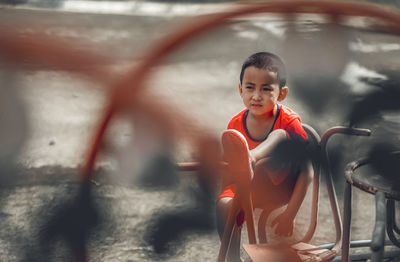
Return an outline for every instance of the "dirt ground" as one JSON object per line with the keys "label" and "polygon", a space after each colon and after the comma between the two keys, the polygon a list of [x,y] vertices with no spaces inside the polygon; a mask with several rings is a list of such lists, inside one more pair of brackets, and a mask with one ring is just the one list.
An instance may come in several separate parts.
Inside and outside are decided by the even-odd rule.
{"label": "dirt ground", "polygon": [[[6,118],[4,126],[23,128],[26,132],[11,130],[9,138],[3,138],[2,143],[10,142],[10,148],[18,148],[17,153],[11,156],[18,167],[4,167],[0,199],[0,261],[20,261],[38,242],[36,225],[52,212],[45,208],[63,196],[72,195],[78,184],[79,168],[82,164],[97,123],[108,98],[106,90],[74,74],[51,70],[44,70],[39,67],[17,72],[15,90],[4,89],[2,96],[15,97],[16,102],[10,104],[7,110],[18,113],[19,119]],[[105,170],[105,180],[99,179],[94,186],[95,196],[106,208],[111,223],[106,234],[95,234],[89,243],[90,261],[151,261],[159,259],[167,261],[215,261],[218,253],[219,240],[216,232],[204,234],[195,233],[185,238],[175,257],[159,258],[148,256],[149,247],[143,244],[146,223],[155,211],[182,207],[191,202],[188,194],[194,181],[193,174],[182,173],[181,183],[172,190],[147,190],[135,184],[134,175],[139,173],[147,159],[158,151],[159,145],[148,129],[132,128],[127,118],[120,118],[107,133],[111,149],[100,159],[98,166]],[[201,120],[200,123],[218,137],[232,116],[243,108],[237,89],[238,76],[242,60],[250,54],[264,49],[281,54],[284,40],[280,35],[285,26],[279,17],[270,16],[246,20],[236,20],[186,46],[155,70],[149,82],[155,99],[164,98],[174,104],[177,109]],[[126,70],[140,61],[145,51],[173,29],[189,21],[191,17],[164,17],[80,14],[33,10],[2,8],[0,12],[0,25],[19,31],[21,36],[43,32],[51,36],[61,36],[72,42],[79,51],[89,50],[112,57],[115,62],[108,67],[116,74],[123,74]],[[296,99],[296,89],[285,102],[302,116],[303,122],[311,124],[320,132],[331,126],[345,124],[344,109],[327,105],[318,112],[304,100]],[[371,237],[374,220],[374,197],[354,189],[353,202],[352,239],[367,239]],[[343,164],[360,156],[365,150],[365,141],[371,141],[375,137],[359,139],[341,138],[332,139],[332,148],[343,158],[335,158],[341,162],[335,167],[340,206],[343,186],[342,170]],[[378,55],[373,52],[354,51],[349,60],[373,70],[379,70],[384,65],[397,69],[399,50],[395,48]],[[320,211],[317,230],[311,243],[318,244],[333,242],[335,238],[333,222],[325,188],[322,184],[320,198]],[[398,39],[384,34],[362,33],[352,36],[352,41],[366,45],[397,44]],[[299,238],[308,222],[310,191],[297,217],[294,238]],[[177,161],[188,161],[193,157],[188,147],[178,141],[172,157]],[[62,252],[55,256],[55,261],[67,261]]]}

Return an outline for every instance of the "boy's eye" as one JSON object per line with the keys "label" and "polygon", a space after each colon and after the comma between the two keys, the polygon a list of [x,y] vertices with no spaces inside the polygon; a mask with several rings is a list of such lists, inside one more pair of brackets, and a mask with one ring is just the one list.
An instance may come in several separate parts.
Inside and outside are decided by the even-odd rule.
{"label": "boy's eye", "polygon": [[263,90],[264,91],[272,91],[272,88],[268,87],[264,87]]}
{"label": "boy's eye", "polygon": [[251,86],[246,86],[246,89],[253,89],[253,87]]}

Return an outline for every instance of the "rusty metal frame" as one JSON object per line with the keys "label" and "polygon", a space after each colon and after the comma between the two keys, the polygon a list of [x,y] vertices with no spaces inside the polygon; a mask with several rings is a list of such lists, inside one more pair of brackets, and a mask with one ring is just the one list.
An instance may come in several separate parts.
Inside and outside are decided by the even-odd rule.
{"label": "rusty metal frame", "polygon": [[[310,221],[308,229],[303,237],[299,242],[309,242],[313,236],[315,232],[317,226],[319,203],[319,192],[321,167],[319,159],[313,163],[314,174],[313,175],[311,209],[310,217]],[[258,237],[260,243],[266,243],[267,241],[266,231],[265,228],[269,213],[263,210],[260,215],[258,225]],[[309,137],[318,149],[320,150],[320,145],[321,139],[318,133],[309,125],[302,123],[302,125]]]}
{"label": "rusty metal frame", "polygon": [[[327,145],[329,140],[333,135],[338,134],[361,136],[370,136],[371,131],[367,129],[345,127],[343,126],[336,126],[327,130],[322,137],[319,144],[321,160],[321,170],[314,170],[317,177],[314,177],[313,184],[312,203],[310,223],[308,230],[301,241],[306,242],[310,241],[316,229],[318,216],[319,177],[319,172],[321,171],[326,177],[326,186],[331,207],[331,210],[334,221],[336,232],[336,242],[330,247],[334,252],[339,253],[342,240],[342,220],[340,214],[337,200],[337,196],[333,182],[329,160]],[[218,260],[216,261],[225,261],[226,253],[228,249],[234,221],[234,217],[229,217],[224,233],[223,239],[220,250]],[[305,125],[305,129],[319,140],[319,136],[312,127]],[[262,221],[260,226],[265,228],[266,217],[261,217]],[[267,239],[263,232],[261,238],[262,240]],[[236,214],[237,210],[232,209],[232,214]],[[259,233],[262,231],[259,227]],[[250,242],[251,244],[254,240]]]}
{"label": "rusty metal frame", "polygon": [[[346,185],[344,199],[344,223],[342,248],[342,261],[345,262],[349,261],[350,257],[349,252],[351,246],[350,239],[351,209],[352,196],[351,195],[351,187],[354,186],[367,193],[375,195],[376,207],[376,216],[374,229],[372,235],[372,239],[369,245],[372,251],[371,258],[372,262],[382,261],[383,258],[388,256],[388,252],[384,251],[385,246],[394,245],[400,248],[400,239],[395,236],[396,232],[398,235],[398,227],[395,220],[395,200],[400,200],[400,192],[390,189],[386,189],[375,186],[365,182],[361,179],[357,178],[354,173],[359,167],[369,164],[370,159],[366,158],[363,158],[348,164],[345,169]],[[385,229],[388,236],[390,241],[385,241]],[[393,152],[393,154],[400,154],[400,152]]]}
{"label": "rusty metal frame", "polygon": [[395,200],[393,199],[387,199],[386,205],[387,215],[386,221],[387,225],[387,232],[388,236],[392,243],[396,245],[398,247],[400,247],[400,242],[399,238],[396,237],[396,233],[399,234],[396,229],[398,229],[395,218]]}
{"label": "rusty metal frame", "polygon": [[342,220],[340,215],[339,208],[337,200],[337,196],[333,182],[329,160],[329,157],[327,149],[327,145],[328,141],[332,136],[336,134],[340,134],[360,136],[370,136],[371,132],[369,129],[353,128],[339,126],[337,127],[333,127],[327,130],[324,134],[321,139],[321,148],[322,154],[325,158],[323,161],[323,166],[326,176],[326,185],[330,202],[332,214],[333,215],[336,232],[336,237],[335,244],[332,249],[336,251],[339,251],[342,239]]}

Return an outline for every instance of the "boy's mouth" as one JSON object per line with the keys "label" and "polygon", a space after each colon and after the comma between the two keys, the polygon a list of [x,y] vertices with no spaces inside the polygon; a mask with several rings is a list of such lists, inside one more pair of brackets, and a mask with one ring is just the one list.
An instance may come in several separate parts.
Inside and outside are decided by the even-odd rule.
{"label": "boy's mouth", "polygon": [[251,106],[257,108],[262,107],[262,104],[251,104]]}

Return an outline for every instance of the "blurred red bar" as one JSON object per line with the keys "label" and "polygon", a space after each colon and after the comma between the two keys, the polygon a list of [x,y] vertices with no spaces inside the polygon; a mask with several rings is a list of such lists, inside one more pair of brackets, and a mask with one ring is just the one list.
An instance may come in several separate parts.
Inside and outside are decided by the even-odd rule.
{"label": "blurred red bar", "polygon": [[[194,171],[199,170],[200,166],[200,163],[198,162],[180,162],[182,163],[177,163],[177,165],[176,166],[179,171]],[[227,165],[227,163],[225,162],[220,162],[221,166],[222,167],[228,166]]]}

